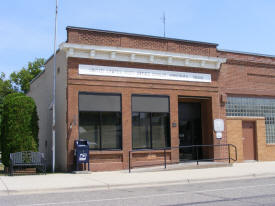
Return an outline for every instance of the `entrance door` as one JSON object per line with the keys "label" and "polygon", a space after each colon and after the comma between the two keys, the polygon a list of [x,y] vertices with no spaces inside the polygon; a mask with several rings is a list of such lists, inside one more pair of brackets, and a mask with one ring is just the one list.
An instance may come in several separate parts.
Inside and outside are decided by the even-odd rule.
{"label": "entrance door", "polygon": [[242,125],[243,129],[243,152],[244,160],[255,160],[255,122],[243,121]]}
{"label": "entrance door", "polygon": [[[192,102],[193,103],[187,102],[179,102],[179,138],[180,146],[185,146],[198,145],[202,144],[201,125],[201,104],[197,102],[196,103]],[[196,148],[188,147],[184,148],[179,149],[180,160],[184,161],[185,160],[192,160],[196,159]],[[199,154],[201,153],[200,151]]]}

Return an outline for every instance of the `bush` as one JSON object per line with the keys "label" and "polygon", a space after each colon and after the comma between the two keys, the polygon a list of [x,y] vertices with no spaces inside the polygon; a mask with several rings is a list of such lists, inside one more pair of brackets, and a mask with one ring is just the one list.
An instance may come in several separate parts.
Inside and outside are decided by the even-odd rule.
{"label": "bush", "polygon": [[20,93],[14,93],[6,96],[3,101],[3,119],[1,127],[2,155],[2,161],[5,166],[9,166],[9,154],[11,153],[23,151],[38,151],[38,119],[36,107],[34,100],[32,98]]}

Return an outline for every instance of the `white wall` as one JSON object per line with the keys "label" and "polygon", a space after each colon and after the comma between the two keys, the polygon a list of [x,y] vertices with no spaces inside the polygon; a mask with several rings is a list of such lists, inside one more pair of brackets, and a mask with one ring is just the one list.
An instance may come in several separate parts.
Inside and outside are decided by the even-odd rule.
{"label": "white wall", "polygon": [[[27,95],[31,96],[35,101],[37,108],[39,119],[39,151],[45,153],[47,160],[47,168],[52,168],[52,110],[50,108],[52,101],[53,75],[53,57],[45,64],[45,71],[31,83],[30,90]],[[66,118],[67,106],[66,92],[67,86],[67,61],[65,53],[61,51],[59,51],[56,58],[57,64],[57,69],[60,68],[60,72],[56,74],[56,171],[65,171],[67,168],[67,148],[66,144],[67,130]]]}

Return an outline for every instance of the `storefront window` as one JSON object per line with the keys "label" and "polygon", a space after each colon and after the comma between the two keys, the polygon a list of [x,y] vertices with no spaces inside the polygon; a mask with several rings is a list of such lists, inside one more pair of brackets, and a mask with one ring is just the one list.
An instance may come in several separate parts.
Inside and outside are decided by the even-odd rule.
{"label": "storefront window", "polygon": [[169,97],[147,96],[137,96],[132,96],[132,121],[133,149],[144,149],[159,148],[170,147],[170,126],[169,115],[170,117],[169,108]]}
{"label": "storefront window", "polygon": [[120,95],[114,95],[81,93],[79,95],[79,138],[82,139],[88,140],[91,149],[99,150],[110,149],[122,149],[122,135],[121,116]]}

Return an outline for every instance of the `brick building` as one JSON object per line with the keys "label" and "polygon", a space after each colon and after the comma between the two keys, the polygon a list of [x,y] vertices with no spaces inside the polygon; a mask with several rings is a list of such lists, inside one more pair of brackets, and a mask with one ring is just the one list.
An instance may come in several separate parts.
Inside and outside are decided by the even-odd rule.
{"label": "brick building", "polygon": [[[275,159],[275,57],[263,55],[231,51],[217,50],[217,44],[108,31],[73,27],[67,27],[67,41],[61,44],[57,53],[56,112],[56,165],[58,170],[72,171],[74,163],[74,140],[79,138],[88,140],[90,144],[90,155],[91,171],[127,169],[128,165],[128,151],[138,149],[149,149],[144,151],[133,153],[131,157],[134,165],[156,164],[163,161],[164,155],[162,148],[167,147],[166,157],[168,162],[178,162],[182,159],[191,160],[195,158],[194,149],[177,149],[178,146],[197,145],[232,144],[237,147],[238,155],[238,161],[251,160],[266,161]],[[40,119],[39,144],[39,151],[46,153],[49,165],[52,160],[51,141],[52,110],[51,110],[53,71],[53,57],[46,62],[45,69],[37,78],[32,81],[29,95],[35,99]],[[208,149],[199,149],[199,158],[224,158],[228,156],[228,150],[224,148],[209,147]],[[225,129],[221,139],[217,139],[213,123],[214,119],[223,119],[225,123]]]}

